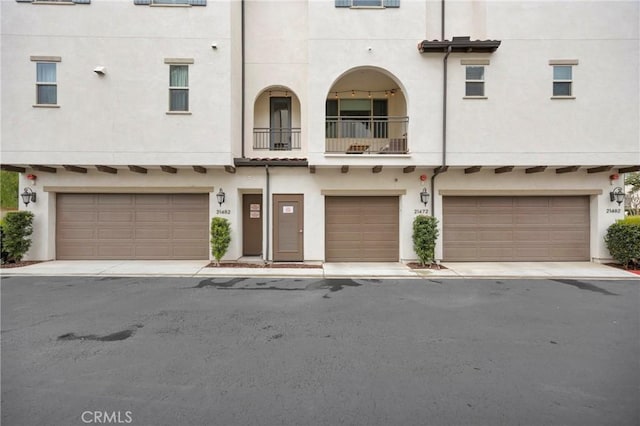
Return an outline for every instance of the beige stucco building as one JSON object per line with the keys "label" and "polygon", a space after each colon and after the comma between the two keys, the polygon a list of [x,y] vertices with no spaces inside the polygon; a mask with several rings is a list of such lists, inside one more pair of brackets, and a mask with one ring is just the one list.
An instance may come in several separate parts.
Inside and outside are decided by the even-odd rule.
{"label": "beige stucco building", "polygon": [[35,212],[35,230],[29,259],[209,259],[209,220],[218,215],[231,221],[232,243],[225,260],[254,256],[270,261],[406,261],[416,259],[411,240],[413,218],[419,214],[432,214],[441,221],[436,257],[444,261],[603,260],[610,257],[602,239],[609,225],[623,216],[623,208],[609,198],[611,190],[623,185],[623,174],[640,170],[639,3],[635,1],[519,2],[489,1],[342,0],[292,1],[191,0],[49,1],[5,0],[1,1],[2,168],[21,172],[21,191],[27,186],[37,193],[37,201],[20,207]]}

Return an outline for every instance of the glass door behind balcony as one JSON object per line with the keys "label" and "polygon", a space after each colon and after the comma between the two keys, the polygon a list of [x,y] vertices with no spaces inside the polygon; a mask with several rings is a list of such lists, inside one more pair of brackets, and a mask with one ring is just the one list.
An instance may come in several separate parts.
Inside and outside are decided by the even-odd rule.
{"label": "glass door behind balcony", "polygon": [[270,150],[291,150],[291,97],[270,97]]}

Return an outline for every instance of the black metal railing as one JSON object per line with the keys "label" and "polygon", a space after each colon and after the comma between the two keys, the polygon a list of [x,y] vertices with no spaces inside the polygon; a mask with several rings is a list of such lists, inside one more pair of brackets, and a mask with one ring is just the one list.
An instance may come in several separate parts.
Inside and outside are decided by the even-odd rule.
{"label": "black metal railing", "polygon": [[374,117],[326,117],[326,124],[325,128],[326,138],[325,153],[370,154],[400,154],[408,152],[407,137],[408,117],[384,116]]}
{"label": "black metal railing", "polygon": [[301,149],[300,134],[302,129],[298,128],[254,128],[254,132],[253,149],[258,150],[284,151]]}

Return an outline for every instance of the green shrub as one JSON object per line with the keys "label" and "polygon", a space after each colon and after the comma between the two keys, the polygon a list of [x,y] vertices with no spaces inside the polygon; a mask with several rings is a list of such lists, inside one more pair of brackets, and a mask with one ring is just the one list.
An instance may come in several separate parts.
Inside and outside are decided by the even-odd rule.
{"label": "green shrub", "polygon": [[605,242],[609,251],[614,259],[623,265],[627,268],[633,263],[637,264],[640,263],[640,223],[637,216],[619,221],[608,228],[605,238]]}
{"label": "green shrub", "polygon": [[640,216],[636,215],[634,216],[626,216],[625,218],[618,221],[617,222],[617,223],[632,224],[640,225]]}
{"label": "green shrub", "polygon": [[420,215],[415,217],[413,224],[413,247],[422,265],[434,262],[436,240],[439,234],[438,225],[438,221],[435,217],[422,215]]}
{"label": "green shrub", "polygon": [[230,229],[230,225],[228,220],[220,217],[213,217],[211,223],[211,246],[212,254],[216,260],[216,264],[219,265],[221,258],[226,254],[231,240]]}
{"label": "green shrub", "polygon": [[9,261],[20,261],[29,249],[32,243],[30,237],[33,231],[33,213],[26,211],[7,212],[2,229],[2,250],[7,252]]}
{"label": "green shrub", "polygon": [[0,207],[4,209],[18,209],[18,173],[6,171],[0,171]]}

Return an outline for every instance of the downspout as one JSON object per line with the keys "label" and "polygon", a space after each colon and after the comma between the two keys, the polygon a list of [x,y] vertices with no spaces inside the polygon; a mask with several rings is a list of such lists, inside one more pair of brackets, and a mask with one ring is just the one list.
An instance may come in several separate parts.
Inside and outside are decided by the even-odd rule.
{"label": "downspout", "polygon": [[444,41],[445,33],[445,0],[441,0],[441,40]]}
{"label": "downspout", "polygon": [[434,192],[435,184],[435,179],[438,174],[444,172],[446,168],[447,131],[447,93],[448,71],[448,58],[452,49],[452,45],[449,45],[443,59],[443,89],[442,112],[442,164],[434,173],[431,178],[431,215],[434,216],[435,200],[435,196]]}
{"label": "downspout", "polygon": [[265,263],[269,262],[270,246],[269,232],[271,228],[270,223],[270,181],[269,166],[265,164],[266,180],[266,225],[266,250]]}
{"label": "downspout", "polygon": [[245,1],[241,0],[241,158],[245,158],[245,136],[244,132],[245,122]]}

